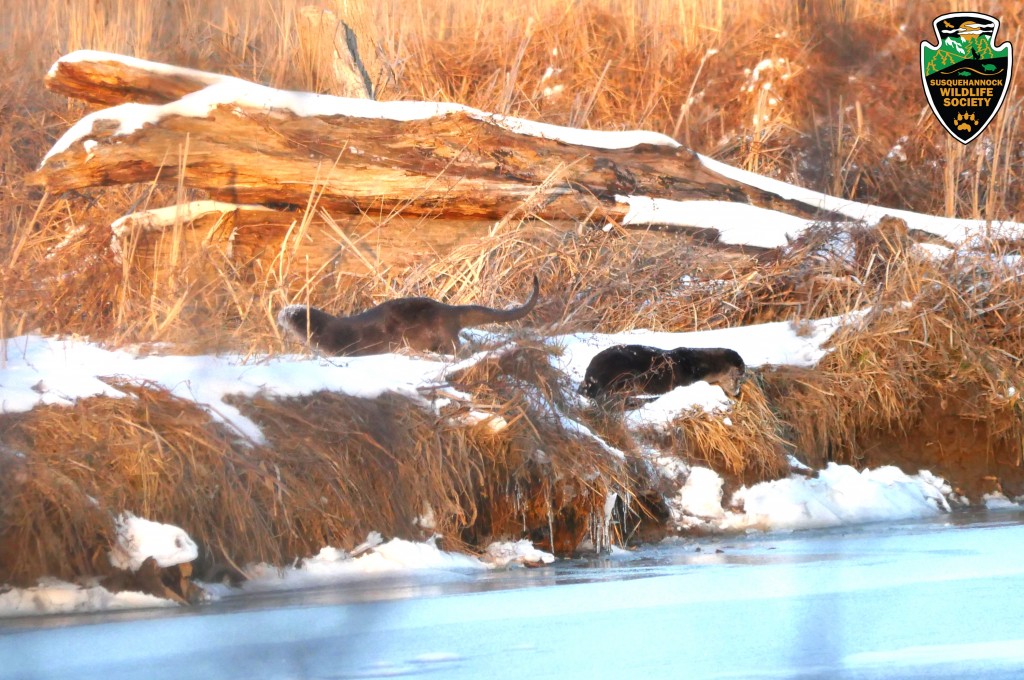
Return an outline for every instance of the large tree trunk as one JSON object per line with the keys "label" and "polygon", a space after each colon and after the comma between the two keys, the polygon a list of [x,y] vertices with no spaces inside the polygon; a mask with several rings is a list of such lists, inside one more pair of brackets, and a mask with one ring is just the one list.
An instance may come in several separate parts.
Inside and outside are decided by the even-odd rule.
{"label": "large tree trunk", "polygon": [[147,70],[139,60],[120,62],[78,58],[57,63],[47,78],[47,87],[92,101],[109,102],[129,97],[146,101],[167,100],[166,89],[175,94],[210,83],[205,89],[164,105],[133,105],[96,112],[82,121],[51,152],[34,178],[53,193],[104,185],[155,181],[203,189],[219,201],[305,206],[313,201],[326,210],[355,214],[372,211],[473,218],[500,218],[532,199],[532,212],[543,218],[585,219],[599,208],[620,216],[628,209],[616,196],[641,195],[677,200],[711,199],[745,203],[807,217],[823,217],[816,209],[737,182],[707,169],[691,151],[670,143],[641,143],[620,148],[603,148],[553,139],[581,132],[488,115],[461,107],[435,107],[451,113],[429,116],[431,105],[409,102],[380,103],[278,91],[231,78],[154,66]]}
{"label": "large tree trunk", "polygon": [[237,274],[260,276],[272,271],[302,271],[314,276],[321,274],[348,274],[360,276],[391,266],[403,268],[414,264],[421,257],[451,250],[461,245],[485,238],[494,226],[494,220],[446,220],[396,215],[382,221],[366,215],[332,214],[322,209],[312,211],[271,209],[263,206],[229,204],[210,201],[199,201],[186,204],[132,213],[113,223],[113,244],[118,257],[128,253],[137,262],[148,262],[165,272],[179,271],[178,264],[200,250],[217,251]]}
{"label": "large tree trunk", "polygon": [[[836,217],[804,203],[783,198],[711,171],[696,154],[655,133],[582,131],[489,114],[463,106],[417,102],[384,102],[280,91],[231,77],[103,53],[77,52],[58,61],[45,78],[49,89],[95,103],[115,106],[86,115],[56,143],[31,179],[53,193],[110,185],[153,182],[204,190],[216,202],[268,207],[272,212],[247,207],[197,211],[187,206],[153,219],[149,213],[127,217],[114,242],[131,232],[133,253],[165,257],[159,232],[185,222],[197,228],[184,238],[176,227],[173,244],[215,245],[238,263],[267,264],[295,247],[313,269],[344,261],[358,271],[443,252],[486,233],[493,220],[542,219],[556,229],[570,229],[583,222],[639,222],[647,229],[658,216],[632,219],[630,197],[651,197],[672,201],[715,200],[749,208],[753,222],[767,209],[787,213],[796,222]],[[708,225],[692,224],[691,232],[708,237]],[[302,242],[291,240],[300,224]]]}

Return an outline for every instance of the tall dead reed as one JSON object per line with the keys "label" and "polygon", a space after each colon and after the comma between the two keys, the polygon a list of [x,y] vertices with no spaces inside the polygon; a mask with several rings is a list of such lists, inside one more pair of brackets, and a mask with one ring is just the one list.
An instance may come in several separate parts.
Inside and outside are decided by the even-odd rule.
{"label": "tall dead reed", "polygon": [[[861,324],[839,331],[818,371],[768,370],[746,389],[728,425],[698,416],[677,421],[667,443],[680,455],[748,482],[781,474],[780,444],[810,459],[867,464],[897,447],[908,454],[942,446],[949,474],[1011,476],[1020,463],[1019,363],[1024,349],[1021,282],[1013,243],[980,242],[977,254],[930,260],[916,256],[910,236],[897,231],[845,231],[826,225],[776,253],[728,252],[677,235],[608,229],[599,216],[568,234],[546,229],[525,210],[479,241],[399,269],[377,267],[358,277],[330,267],[314,269],[286,247],[270,266],[241,268],[184,237],[174,248],[175,271],[157,277],[137,265],[141,241],[129,238],[119,256],[110,250],[110,223],[124,214],[177,201],[174,191],[149,185],[46,196],[22,180],[87,107],[43,91],[41,79],[56,57],[79,48],[108,50],[297,89],[312,81],[298,54],[296,16],[302,0],[201,2],[155,3],[41,0],[7,6],[0,34],[0,321],[4,336],[34,330],[85,335],[111,343],[165,341],[180,351],[273,352],[285,347],[272,319],[281,305],[298,300],[346,313],[401,294],[504,306],[526,293],[534,272],[542,277],[542,301],[528,323],[542,331],[697,330],[871,309]],[[923,108],[915,64],[939,5],[890,1],[721,3],[656,1],[472,3],[438,0],[355,3],[336,1],[333,8],[354,27],[381,98],[451,101],[552,123],[604,129],[646,128],[671,135],[698,152],[801,185],[881,205],[981,218],[1019,217],[1024,206],[1020,78],[993,126],[969,148],[954,143]],[[134,399],[94,399],[2,418],[0,572],[23,581],[40,572],[68,576],[98,571],[114,513],[126,509],[182,525],[218,560],[283,562],[329,543],[347,547],[371,529],[413,537],[424,529],[414,521],[430,506],[446,539],[476,547],[489,537],[524,533],[563,551],[582,535],[609,490],[643,493],[646,482],[630,458],[637,444],[618,421],[577,414],[539,348],[520,332],[521,352],[465,372],[460,387],[509,425],[501,432],[429,412],[393,396],[367,403],[332,394],[284,402],[257,399],[239,404],[267,433],[268,447],[242,446],[196,407],[149,388],[124,386]],[[628,454],[621,464],[599,444],[567,430],[560,416],[583,419]],[[981,3],[981,10],[1004,16],[1021,14],[1018,3]]]}
{"label": "tall dead reed", "polygon": [[[759,3],[755,9],[708,3],[575,3],[570,11],[544,0],[505,6],[433,0],[412,6],[395,0],[366,6],[338,1],[332,6],[357,32],[382,98],[448,100],[554,123],[606,129],[645,128],[672,134],[696,150],[760,172],[857,199],[905,208],[982,217],[1010,216],[1021,210],[1021,159],[1013,151],[1022,112],[1012,91],[993,128],[967,150],[946,143],[946,133],[921,110],[920,87],[912,68],[892,68],[893,64],[916,64],[920,38],[928,37],[933,10],[921,4],[865,0],[843,3]],[[129,211],[168,204],[174,194],[151,187],[127,187],[45,198],[20,184],[57,136],[84,112],[83,106],[41,90],[41,76],[56,57],[78,48],[103,49],[240,76],[284,88],[304,88],[312,75],[303,71],[296,21],[300,0],[208,4],[187,0],[157,16],[151,4],[105,0],[93,3],[45,1],[13,8],[0,32],[0,159],[6,189],[0,197],[0,223],[8,233],[0,260],[5,290],[21,293],[11,312],[47,332],[78,332],[119,342],[149,340],[194,343],[195,351],[248,343],[261,352],[279,346],[272,311],[301,295],[340,312],[360,308],[415,286],[420,293],[458,300],[509,292],[504,286],[545,261],[549,253],[503,259],[495,278],[481,278],[479,251],[424,264],[435,278],[404,271],[377,271],[362,277],[305,269],[301,260],[286,261],[249,279],[212,253],[184,252],[178,281],[149,281],[128,262],[118,291],[102,299],[105,317],[95,318],[60,292],[76,283],[41,284],[52,248],[70,235],[100,240],[109,223]],[[680,294],[671,267],[656,281],[667,245],[658,253],[631,258],[632,246],[628,244],[611,277],[569,261],[552,268],[549,290],[568,291],[562,309],[617,307],[643,311],[634,319],[603,318],[605,311],[575,317],[581,325],[670,327],[728,325],[761,317],[746,290],[721,289],[719,309],[695,305]],[[729,281],[753,274],[749,267],[724,276],[698,257],[683,274]],[[615,249],[615,239],[593,237],[571,254],[592,258],[596,244]],[[212,282],[198,288],[187,284],[188,273],[213,268]],[[88,296],[94,276],[80,276],[82,261],[68,268]],[[774,306],[775,319],[797,313]],[[54,257],[72,260],[74,250]],[[501,238],[518,240],[507,228]]]}
{"label": "tall dead reed", "polygon": [[1018,254],[990,241],[986,252],[955,254],[936,259],[878,240],[858,277],[867,284],[859,294],[868,313],[860,320],[839,330],[831,342],[831,351],[813,371],[786,370],[765,374],[766,390],[798,448],[819,465],[827,460],[865,465],[901,458],[958,480],[965,490],[976,495],[983,477],[1004,477],[1013,488],[1019,488],[1024,477],[1020,472],[1022,430],[1017,395],[1024,345],[1016,325],[1024,312]]}

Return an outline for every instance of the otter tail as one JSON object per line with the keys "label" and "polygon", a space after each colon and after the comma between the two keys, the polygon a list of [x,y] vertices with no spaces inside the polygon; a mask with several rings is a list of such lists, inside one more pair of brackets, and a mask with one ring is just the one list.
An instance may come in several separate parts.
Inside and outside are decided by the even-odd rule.
{"label": "otter tail", "polygon": [[478,305],[466,305],[458,307],[460,313],[459,320],[462,328],[488,323],[515,321],[524,317],[535,307],[539,294],[539,276],[534,275],[533,282],[533,291],[529,299],[521,306],[505,310],[496,309]]}

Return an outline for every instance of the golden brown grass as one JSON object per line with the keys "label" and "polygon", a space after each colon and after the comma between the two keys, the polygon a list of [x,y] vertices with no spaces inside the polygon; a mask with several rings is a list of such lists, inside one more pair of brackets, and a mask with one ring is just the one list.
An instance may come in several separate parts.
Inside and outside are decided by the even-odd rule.
{"label": "golden brown grass", "polygon": [[[480,241],[399,269],[374,266],[358,277],[333,266],[315,270],[285,247],[269,267],[237,267],[213,249],[171,237],[175,268],[157,275],[140,265],[129,236],[120,260],[109,251],[111,221],[133,210],[164,206],[180,198],[175,190],[138,185],[47,197],[22,182],[52,144],[87,109],[41,89],[42,76],[57,57],[78,48],[99,49],[239,76],[278,87],[301,89],[313,86],[295,35],[299,0],[169,3],[116,0],[41,0],[7,7],[0,38],[0,333],[78,333],[112,343],[168,341],[179,351],[273,352],[286,347],[272,320],[282,304],[304,301],[344,313],[403,294],[503,306],[523,297],[535,272],[542,277],[542,301],[530,322],[536,331],[690,330],[815,317],[873,306],[863,325],[841,332],[820,371],[769,371],[746,387],[728,428],[717,420],[689,416],[676,423],[666,441],[676,454],[748,483],[781,474],[783,449],[822,461],[883,461],[886,447],[923,448],[943,435],[934,422],[955,422],[956,442],[982,441],[977,461],[946,456],[950,473],[968,476],[1020,467],[1020,412],[1015,394],[1024,349],[1021,278],[1003,258],[1013,244],[988,243],[992,256],[931,262],[910,256],[908,236],[899,231],[857,230],[842,239],[826,225],[775,253],[714,252],[678,235],[610,229],[595,220],[566,233],[544,227],[525,210]],[[329,4],[353,26],[381,98],[445,100],[558,124],[605,129],[645,128],[670,134],[691,148],[741,167],[856,200],[935,213],[982,218],[1020,218],[1024,211],[1019,77],[994,125],[968,148],[954,143],[924,108],[916,66],[919,46],[945,4],[873,0],[745,3],[596,0],[566,5],[545,0],[509,3],[440,1],[359,3],[338,0]],[[0,573],[23,581],[42,572],[68,576],[97,572],[97,553],[110,537],[111,513],[125,509],[182,525],[219,559],[284,561],[330,544],[348,548],[369,530],[415,537],[413,521],[429,503],[447,539],[473,548],[494,537],[526,534],[563,552],[592,527],[608,489],[646,496],[652,482],[633,458],[619,465],[598,444],[563,431],[552,409],[581,418],[632,457],[639,446],[614,417],[576,413],[544,353],[524,332],[520,350],[467,371],[457,379],[478,405],[510,422],[507,432],[457,425],[394,396],[368,402],[324,394],[283,402],[259,399],[237,403],[268,434],[268,447],[241,446],[197,409],[158,391],[133,387],[137,400],[96,399],[4,418],[0,434],[0,480],[5,501],[0,518]],[[981,3],[975,8],[1007,18],[1024,14],[1023,3]],[[1007,20],[1000,39],[1020,40]]]}
{"label": "golden brown grass", "polygon": [[[997,121],[976,144],[962,149],[925,113],[913,64],[939,4],[862,0],[857,2],[757,3],[756,8],[710,2],[583,2],[567,7],[545,0],[508,5],[433,0],[426,2],[355,3],[339,1],[330,5],[360,33],[362,49],[382,97],[446,100],[555,123],[605,129],[644,128],[672,134],[692,148],[740,166],[860,200],[972,217],[1007,217],[1021,212],[1021,159],[1015,150],[1021,114],[1016,82]],[[599,312],[574,319],[583,327],[665,326],[665,319],[691,319],[694,327],[735,323],[737,315],[758,318],[746,292],[726,291],[717,310],[682,301],[673,292],[678,275],[729,279],[675,253],[671,267],[661,265],[669,245],[641,251],[630,239],[579,236],[587,245],[557,243],[552,251],[509,257],[480,268],[481,250],[424,264],[433,276],[385,269],[353,281],[332,270],[310,271],[302,260],[287,258],[248,281],[214,253],[198,248],[178,255],[178,277],[154,282],[128,262],[119,282],[77,286],[60,278],[62,273],[87,282],[109,277],[87,271],[96,265],[69,252],[50,263],[44,255],[73,229],[82,228],[102,243],[109,223],[129,210],[171,204],[175,192],[135,186],[45,198],[21,184],[55,138],[85,111],[81,105],[42,91],[40,78],[56,57],[78,48],[102,49],[235,75],[290,89],[311,86],[296,35],[297,0],[205,4],[189,0],[158,11],[154,3],[41,1],[11,9],[0,43],[0,158],[5,190],[0,198],[0,222],[5,230],[3,317],[7,325],[88,334],[117,342],[167,340],[202,349],[232,347],[263,351],[280,346],[271,311],[300,297],[342,312],[409,292],[462,300],[509,292],[508,280],[558,254],[547,289],[552,309],[577,307],[580,297]],[[571,258],[593,256],[595,243],[624,252],[607,276]],[[204,286],[193,283],[188,273],[212,268],[221,273]],[[494,238],[515,244],[520,236],[515,221]],[[771,310],[769,318],[794,318],[804,306]],[[1018,2],[992,9],[1009,17],[1020,10]]]}
{"label": "golden brown grass", "polygon": [[[913,255],[887,245],[873,251],[876,282],[859,293],[873,306],[863,320],[841,329],[831,341],[832,350],[814,371],[784,370],[765,374],[766,391],[778,410],[797,449],[819,465],[828,460],[862,465],[883,463],[887,455],[897,459],[915,458],[916,463],[958,480],[965,489],[976,495],[981,478],[1003,465],[999,474],[1019,488],[1022,434],[1017,387],[1021,378],[1022,343],[1018,324],[1024,321],[1024,300],[1017,256],[992,243],[990,253],[952,255],[940,261]],[[860,276],[870,283],[872,272],[863,270]]]}
{"label": "golden brown grass", "polygon": [[[314,553],[326,545],[350,549],[375,530],[389,537],[426,538],[436,531],[446,538],[448,548],[477,549],[493,539],[529,535],[569,553],[582,536],[553,518],[569,513],[586,523],[593,505],[600,511],[607,489],[627,487],[625,466],[596,443],[564,430],[551,411],[528,401],[521,390],[490,390],[475,399],[505,417],[508,426],[497,434],[486,424],[468,425],[453,412],[438,416],[415,401],[393,394],[365,400],[326,392],[291,400],[235,399],[234,404],[257,422],[267,439],[265,446],[243,442],[193,404],[154,387],[117,384],[133,398],[95,397],[68,407],[40,407],[26,414],[5,417],[0,461],[3,471],[3,515],[0,524],[0,571],[5,581],[28,583],[44,573],[67,578],[104,573],[114,517],[124,511],[183,526],[204,548],[203,562],[242,566],[259,560],[280,565]],[[523,379],[494,367],[491,385]],[[536,372],[539,365],[520,358],[506,368]],[[423,527],[416,521],[431,511],[435,526]],[[462,388],[473,389],[476,381],[467,373]]]}

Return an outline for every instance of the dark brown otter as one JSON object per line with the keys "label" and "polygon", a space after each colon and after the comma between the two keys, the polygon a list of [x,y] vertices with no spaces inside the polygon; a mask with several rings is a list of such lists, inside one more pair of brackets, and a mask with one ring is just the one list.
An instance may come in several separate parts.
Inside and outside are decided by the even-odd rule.
{"label": "dark brown otter", "polygon": [[604,396],[633,396],[643,394],[664,394],[676,388],[703,381],[719,386],[733,398],[738,397],[744,378],[745,365],[739,354],[734,350],[725,348],[680,348],[666,350],[640,345],[617,345],[601,351],[591,360],[579,389],[580,393],[592,398]]}
{"label": "dark brown otter", "polygon": [[402,298],[388,301],[361,313],[346,317],[337,317],[316,308],[293,304],[282,309],[277,318],[279,325],[300,340],[309,342],[325,354],[353,356],[386,353],[406,346],[414,350],[444,353],[452,352],[459,347],[459,332],[464,328],[487,323],[510,322],[523,318],[534,308],[539,294],[539,279],[534,275],[533,293],[523,306],[502,310],[476,305],[450,305],[425,297]]}

